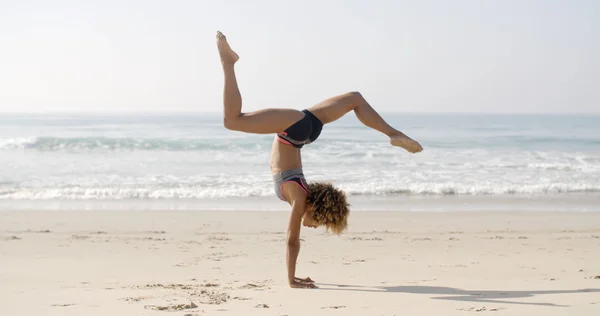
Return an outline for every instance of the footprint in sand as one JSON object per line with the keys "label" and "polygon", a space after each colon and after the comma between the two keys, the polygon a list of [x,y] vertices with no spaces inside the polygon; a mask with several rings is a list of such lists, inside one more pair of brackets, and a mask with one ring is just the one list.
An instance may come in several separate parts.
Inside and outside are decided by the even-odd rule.
{"label": "footprint in sand", "polygon": [[353,241],[382,241],[383,239],[379,237],[364,238],[362,237],[349,237],[348,240]]}
{"label": "footprint in sand", "polygon": [[[191,285],[177,284],[165,284],[167,285],[159,284],[148,284],[143,287],[144,288],[161,288],[179,290],[189,290],[193,289],[193,286]],[[139,286],[136,288],[140,288]]]}
{"label": "footprint in sand", "polygon": [[198,307],[195,303],[191,302],[189,304],[185,304],[169,305],[164,306],[150,305],[146,305],[145,308],[162,311],[178,311],[198,308]]}
{"label": "footprint in sand", "polygon": [[201,285],[204,287],[217,287],[220,285],[216,283],[206,283]]}
{"label": "footprint in sand", "polygon": [[238,288],[241,289],[249,289],[259,288],[263,287],[255,284],[249,283],[246,284]]}
{"label": "footprint in sand", "polygon": [[249,297],[241,297],[235,296],[237,297],[234,297],[231,299],[244,301],[247,300],[251,300],[251,298]]}
{"label": "footprint in sand", "polygon": [[144,238],[140,238],[137,240],[150,241],[164,241],[167,239],[163,238],[149,237],[142,237]]}
{"label": "footprint in sand", "polygon": [[144,233],[153,234],[166,234],[166,231],[148,231]]}
{"label": "footprint in sand", "polygon": [[201,242],[194,240],[188,240],[190,241],[186,241],[183,243],[190,244],[196,244],[200,245],[201,243]]}
{"label": "footprint in sand", "polygon": [[429,238],[425,237],[426,238],[419,238],[411,239],[411,241],[430,241],[433,239]]}
{"label": "footprint in sand", "polygon": [[228,302],[231,298],[229,294],[223,292],[204,290],[199,291],[201,292],[191,293],[192,296],[200,297],[201,303],[206,304],[219,305]]}
{"label": "footprint in sand", "polygon": [[203,304],[210,304],[217,305],[222,304],[228,302],[231,298],[229,294],[225,292],[216,291],[204,289],[220,286],[217,284],[211,283],[207,283],[203,285],[185,284],[148,284],[144,286],[136,286],[137,289],[151,289],[160,288],[174,291],[179,292],[186,292],[189,297],[199,301]]}
{"label": "footprint in sand", "polygon": [[210,241],[231,241],[231,238],[226,237],[214,236],[209,236],[208,239]]}
{"label": "footprint in sand", "polygon": [[468,308],[464,308],[458,309],[456,310],[463,311],[480,312],[490,311],[495,312],[493,311],[498,311],[503,308],[489,308],[489,309],[484,306],[485,307],[478,308],[472,307]]}
{"label": "footprint in sand", "polygon": [[255,289],[253,290],[261,291],[265,289],[265,288],[270,289],[268,286],[268,284],[272,281],[270,280],[266,280],[262,281],[253,283],[248,283],[238,288],[239,289]]}
{"label": "footprint in sand", "polygon": [[143,296],[139,297],[127,297],[122,299],[123,301],[130,302],[140,302],[140,301],[149,299],[154,298],[151,296]]}

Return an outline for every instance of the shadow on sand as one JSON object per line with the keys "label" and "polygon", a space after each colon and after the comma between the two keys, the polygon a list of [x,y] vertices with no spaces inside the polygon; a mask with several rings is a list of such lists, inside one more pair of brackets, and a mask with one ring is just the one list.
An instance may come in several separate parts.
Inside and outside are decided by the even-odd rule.
{"label": "shadow on sand", "polygon": [[435,295],[445,295],[443,296],[435,296],[431,299],[462,301],[486,303],[497,303],[563,307],[568,307],[568,305],[562,305],[550,303],[541,303],[510,301],[506,299],[528,298],[541,295],[554,294],[569,294],[593,292],[600,292],[600,289],[559,290],[522,291],[466,290],[448,287],[428,286],[375,286],[371,287],[352,285],[318,283],[320,290],[331,290],[373,292],[388,292],[418,294]]}

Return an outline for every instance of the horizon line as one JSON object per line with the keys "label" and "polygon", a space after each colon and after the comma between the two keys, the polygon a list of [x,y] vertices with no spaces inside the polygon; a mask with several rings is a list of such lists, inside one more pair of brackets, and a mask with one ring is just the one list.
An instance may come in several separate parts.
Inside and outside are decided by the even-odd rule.
{"label": "horizon line", "polygon": [[[144,111],[39,111],[17,112],[10,112],[0,111],[0,115],[188,115],[193,114],[197,115],[206,114],[215,115],[217,114],[222,115],[222,111],[149,111]],[[600,115],[600,111],[596,112],[488,112],[466,111],[422,111],[418,112],[414,111],[378,111],[379,113],[386,114],[397,114],[420,115],[595,115]]]}

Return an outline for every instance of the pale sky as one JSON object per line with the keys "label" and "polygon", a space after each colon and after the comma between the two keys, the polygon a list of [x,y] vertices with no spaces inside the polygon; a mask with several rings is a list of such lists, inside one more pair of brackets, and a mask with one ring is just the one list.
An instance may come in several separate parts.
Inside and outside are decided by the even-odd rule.
{"label": "pale sky", "polygon": [[0,0],[0,112],[123,112],[168,111],[221,112],[223,79],[215,43],[215,31],[222,30],[241,57],[236,69],[246,111],[267,107],[305,108],[325,98],[348,91],[359,90],[377,110],[388,112],[600,112],[600,0],[456,0],[452,1],[352,0],[186,0],[176,1],[136,0],[128,1]]}

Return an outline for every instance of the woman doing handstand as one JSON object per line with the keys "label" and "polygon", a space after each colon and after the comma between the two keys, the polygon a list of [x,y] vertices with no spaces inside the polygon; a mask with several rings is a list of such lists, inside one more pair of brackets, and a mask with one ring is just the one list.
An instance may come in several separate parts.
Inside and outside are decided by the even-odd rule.
{"label": "woman doing handstand", "polygon": [[274,180],[274,189],[278,198],[290,204],[292,209],[287,232],[287,251],[286,256],[289,285],[294,288],[315,288],[314,282],[309,278],[302,279],[295,276],[296,263],[300,248],[300,232],[301,226],[316,228],[322,226],[338,235],[346,229],[349,207],[344,192],[327,183],[308,183],[303,174],[301,158],[301,148],[305,145],[314,142],[319,136],[324,125],[333,122],[352,111],[363,124],[388,136],[392,145],[404,148],[407,152],[416,153],[422,151],[421,145],[404,134],[388,125],[363,97],[359,92],[351,92],[330,98],[302,111],[284,108],[270,108],[248,113],[242,112],[242,99],[238,88],[234,66],[240,57],[231,49],[224,34],[217,32],[217,43],[224,74],[224,126],[229,130],[258,134],[276,134],[272,147],[270,166]]}

